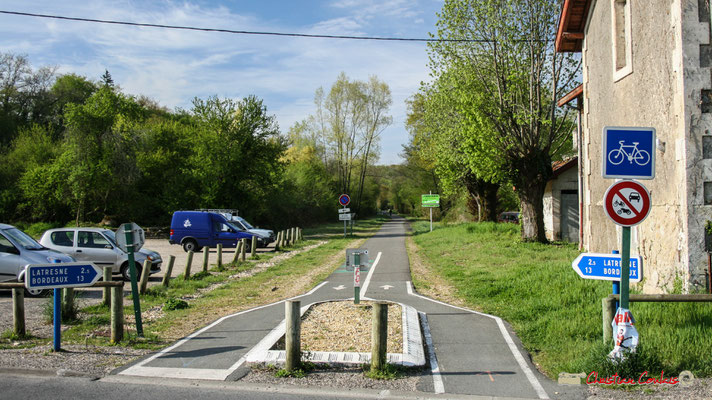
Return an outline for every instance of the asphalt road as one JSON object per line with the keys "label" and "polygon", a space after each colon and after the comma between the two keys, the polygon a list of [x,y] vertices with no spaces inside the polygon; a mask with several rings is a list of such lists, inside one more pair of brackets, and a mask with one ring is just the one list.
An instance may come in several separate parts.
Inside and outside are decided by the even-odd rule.
{"label": "asphalt road", "polygon": [[[436,394],[489,396],[523,398],[579,398],[584,396],[576,387],[562,387],[539,373],[531,363],[518,340],[506,323],[497,317],[448,305],[419,295],[412,290],[409,265],[405,247],[405,220],[395,217],[361,247],[369,250],[372,266],[362,274],[361,298],[388,300],[410,305],[426,315],[432,339],[430,350],[431,376],[418,382],[418,390]],[[247,373],[245,361],[249,352],[284,319],[284,303],[278,302],[224,317],[167,348],[114,372],[121,377],[170,378],[233,381]],[[340,267],[315,289],[297,298],[305,305],[326,300],[353,298],[353,274]]]}

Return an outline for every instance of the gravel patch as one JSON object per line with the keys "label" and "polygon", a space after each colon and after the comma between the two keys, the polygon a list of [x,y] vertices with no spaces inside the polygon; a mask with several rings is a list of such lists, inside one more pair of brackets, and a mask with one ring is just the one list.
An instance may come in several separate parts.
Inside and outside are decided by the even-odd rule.
{"label": "gravel patch", "polygon": [[[301,331],[302,335],[301,340],[303,351],[364,352],[371,352],[372,302],[368,301],[356,305],[351,301],[337,301],[317,304],[311,307],[302,318]],[[388,328],[387,353],[403,353],[403,343],[401,306],[397,304],[389,304],[388,311]]]}
{"label": "gravel patch", "polygon": [[366,389],[389,390],[416,391],[417,384],[422,377],[427,376],[427,372],[421,369],[407,370],[401,378],[389,380],[376,380],[365,377],[361,368],[336,368],[316,369],[307,373],[306,377],[298,378],[287,377],[283,378],[275,376],[275,370],[267,368],[253,368],[251,372],[239,381],[243,382],[265,384],[282,384],[306,386],[333,387],[341,389]]}

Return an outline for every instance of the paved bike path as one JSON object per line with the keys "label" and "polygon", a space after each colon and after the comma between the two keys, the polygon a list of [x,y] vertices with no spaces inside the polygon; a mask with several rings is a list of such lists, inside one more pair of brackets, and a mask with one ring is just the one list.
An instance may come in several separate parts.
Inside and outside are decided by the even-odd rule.
{"label": "paved bike path", "polygon": [[[412,306],[426,316],[432,340],[432,377],[421,381],[418,385],[419,390],[438,393],[451,393],[526,398],[547,398],[555,390],[561,392],[562,388],[539,373],[529,361],[513,334],[499,318],[448,305],[419,295],[412,290],[409,265],[405,245],[406,221],[395,216],[391,221],[385,223],[379,232],[361,247],[368,249],[371,266],[361,273],[362,297],[397,302]],[[284,320],[284,302],[280,301],[225,317],[181,340],[172,346],[116,372],[126,375],[215,380],[232,380],[248,372],[244,364],[247,353]],[[316,302],[353,298],[353,273],[341,267],[310,292],[298,297],[303,307]]]}

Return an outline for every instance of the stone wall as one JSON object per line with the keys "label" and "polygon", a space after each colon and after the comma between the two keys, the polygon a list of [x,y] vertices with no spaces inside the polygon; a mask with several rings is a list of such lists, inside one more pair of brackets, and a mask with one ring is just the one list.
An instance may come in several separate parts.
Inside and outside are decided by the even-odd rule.
{"label": "stone wall", "polygon": [[620,247],[620,229],[605,215],[602,202],[604,192],[615,180],[602,178],[602,135],[605,126],[630,126],[655,127],[659,142],[656,152],[656,179],[641,182],[649,189],[652,199],[652,209],[648,218],[632,230],[632,254],[638,254],[643,258],[644,272],[643,291],[652,293],[672,290],[676,281],[689,282],[690,255],[689,244],[688,190],[689,180],[688,147],[696,144],[686,142],[690,102],[681,94],[693,91],[686,87],[690,78],[685,71],[688,61],[682,54],[682,38],[694,40],[682,25],[688,23],[690,9],[698,6],[686,0],[684,13],[680,0],[629,1],[629,48],[633,56],[627,66],[630,70],[622,74],[615,69],[613,37],[624,37],[616,30],[615,17],[614,0],[597,0],[591,6],[582,55],[584,60],[583,81],[584,86],[583,157],[584,244],[589,252],[607,253]]}

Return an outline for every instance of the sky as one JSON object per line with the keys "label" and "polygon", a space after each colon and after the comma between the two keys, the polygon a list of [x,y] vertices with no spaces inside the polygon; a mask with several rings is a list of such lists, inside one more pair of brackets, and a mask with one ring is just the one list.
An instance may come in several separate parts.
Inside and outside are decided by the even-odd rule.
{"label": "sky", "polygon": [[[98,80],[106,69],[126,94],[148,96],[169,109],[179,108],[190,109],[192,98],[213,96],[238,99],[252,94],[262,99],[269,113],[275,115],[282,132],[286,134],[291,126],[314,112],[314,92],[321,86],[327,91],[342,71],[351,79],[366,80],[373,74],[390,86],[393,102],[390,111],[394,123],[382,133],[380,165],[401,163],[402,146],[409,140],[404,124],[407,111],[405,100],[417,92],[421,82],[429,80],[428,57],[425,43],[275,37],[186,31],[56,20],[0,14],[0,51],[27,55],[34,68],[50,65],[58,67],[58,73],[74,73]],[[146,23],[240,30],[336,35],[424,38],[436,31],[437,14],[442,6],[442,0],[239,0],[231,1],[185,0],[63,0],[17,1],[0,0],[0,10]]]}

